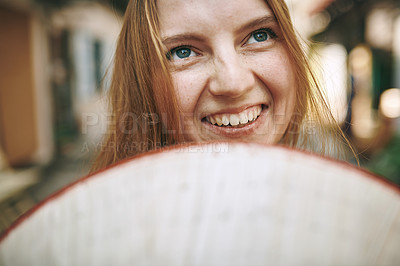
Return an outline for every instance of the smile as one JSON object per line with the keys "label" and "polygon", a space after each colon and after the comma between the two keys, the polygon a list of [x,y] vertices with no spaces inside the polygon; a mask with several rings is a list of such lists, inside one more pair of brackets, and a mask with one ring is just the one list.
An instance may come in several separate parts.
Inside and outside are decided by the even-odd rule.
{"label": "smile", "polygon": [[222,127],[231,127],[238,128],[243,127],[255,121],[261,114],[263,107],[262,105],[256,105],[258,106],[253,106],[239,113],[233,114],[232,113],[218,114],[210,115],[206,117],[205,118],[206,121],[215,126]]}

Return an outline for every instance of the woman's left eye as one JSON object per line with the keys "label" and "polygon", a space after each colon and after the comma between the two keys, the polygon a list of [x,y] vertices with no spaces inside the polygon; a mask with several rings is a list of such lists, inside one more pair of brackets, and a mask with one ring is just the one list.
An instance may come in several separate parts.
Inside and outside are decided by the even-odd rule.
{"label": "woman's left eye", "polygon": [[262,30],[258,30],[252,33],[246,43],[246,44],[250,44],[254,43],[263,42],[276,37],[276,34],[270,29],[260,29]]}

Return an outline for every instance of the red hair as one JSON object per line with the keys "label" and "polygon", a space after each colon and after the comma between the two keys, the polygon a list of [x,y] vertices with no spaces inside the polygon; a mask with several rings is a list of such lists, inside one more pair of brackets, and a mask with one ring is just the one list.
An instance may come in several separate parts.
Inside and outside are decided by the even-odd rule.
{"label": "red hair", "polygon": [[[96,161],[92,170],[97,170],[133,155],[166,146],[182,142],[183,138],[179,116],[179,108],[168,68],[168,63],[165,50],[160,38],[156,0],[131,0],[128,5],[118,42],[115,57],[112,81],[109,91],[109,101],[112,120],[108,131],[104,138],[103,148]],[[296,83],[296,97],[297,101],[292,119],[280,143],[290,146],[311,150],[320,154],[337,156],[344,153],[342,143],[346,143],[348,147],[352,150],[351,146],[333,117],[325,100],[321,89],[311,69],[306,55],[294,30],[286,3],[282,0],[265,0],[274,14],[280,28],[295,71]],[[306,126],[312,123],[312,130]]]}

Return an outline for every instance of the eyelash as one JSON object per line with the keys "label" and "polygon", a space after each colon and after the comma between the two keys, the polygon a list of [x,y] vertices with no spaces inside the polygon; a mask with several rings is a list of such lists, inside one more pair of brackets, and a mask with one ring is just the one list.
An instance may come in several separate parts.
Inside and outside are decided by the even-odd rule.
{"label": "eyelash", "polygon": [[190,45],[187,45],[183,44],[178,46],[174,48],[173,47],[170,51],[169,50],[166,54],[167,59],[169,60],[173,59],[171,58],[175,52],[181,49],[187,48],[188,49],[192,51],[193,52],[194,52],[193,49],[194,47]]}
{"label": "eyelash", "polygon": [[252,36],[257,33],[267,32],[265,33],[267,33],[269,38],[266,40],[272,39],[276,39],[278,37],[276,33],[270,28],[261,28],[259,29],[254,31],[249,34],[245,39],[246,40],[245,43],[247,43]]}
{"label": "eyelash", "polygon": [[[244,40],[246,40],[245,44],[246,43],[247,43],[252,36],[257,33],[265,32],[267,33],[269,38],[266,40],[273,39],[274,39],[278,37],[276,33],[270,28],[260,28],[250,33]],[[183,45],[185,44],[173,48],[165,54],[168,60],[171,60],[174,53],[179,50],[184,48],[188,49],[192,52],[197,53],[193,51],[193,46],[189,45]]]}

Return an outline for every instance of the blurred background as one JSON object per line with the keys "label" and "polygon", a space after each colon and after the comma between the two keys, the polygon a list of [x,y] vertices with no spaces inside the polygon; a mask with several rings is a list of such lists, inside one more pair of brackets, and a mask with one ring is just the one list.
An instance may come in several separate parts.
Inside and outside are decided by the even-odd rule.
{"label": "blurred background", "polygon": [[[110,67],[123,16],[128,0],[0,0],[0,232],[10,225],[16,218],[49,195],[85,175],[88,171],[94,155],[102,148],[100,139],[108,120],[104,96],[112,71]],[[356,147],[362,166],[400,185],[400,0],[287,0],[297,30],[304,40],[312,43],[308,53],[325,89],[334,114]]]}

